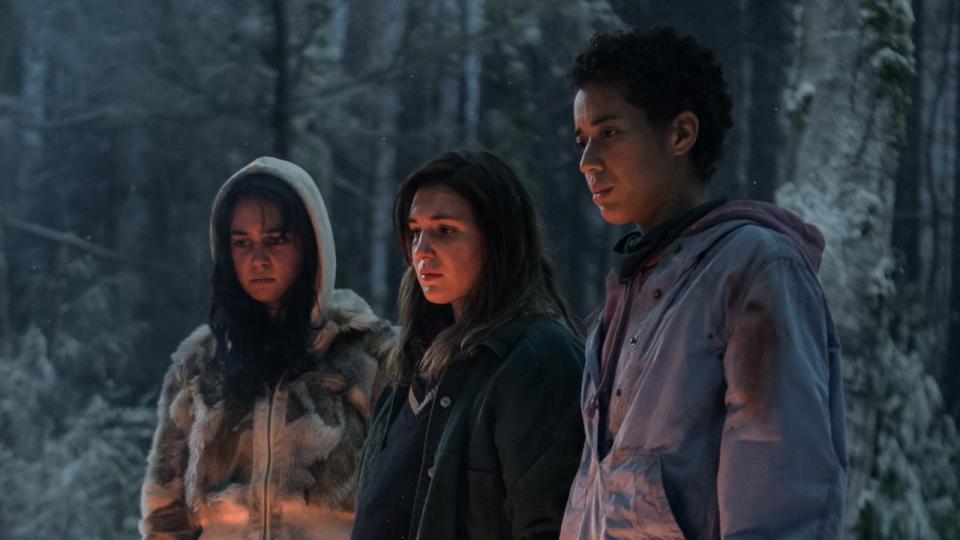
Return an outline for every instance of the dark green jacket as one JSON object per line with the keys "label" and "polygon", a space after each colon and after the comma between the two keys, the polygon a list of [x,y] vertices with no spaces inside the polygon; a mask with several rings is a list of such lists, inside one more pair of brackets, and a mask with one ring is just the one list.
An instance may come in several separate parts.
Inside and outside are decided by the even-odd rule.
{"label": "dark green jacket", "polygon": [[[486,341],[475,358],[452,362],[443,373],[430,411],[424,452],[414,503],[410,539],[430,540],[473,539],[557,539],[571,482],[578,466],[584,438],[578,398],[582,373],[582,345],[569,331],[556,322],[536,318],[513,321]],[[382,393],[363,452],[359,482],[361,492],[376,472],[376,464],[392,420],[406,403],[408,386],[391,386]]]}

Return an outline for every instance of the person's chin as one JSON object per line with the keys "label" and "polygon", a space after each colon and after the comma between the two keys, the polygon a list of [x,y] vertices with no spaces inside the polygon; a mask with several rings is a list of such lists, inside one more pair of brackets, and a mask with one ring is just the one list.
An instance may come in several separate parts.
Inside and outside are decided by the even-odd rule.
{"label": "person's chin", "polygon": [[259,290],[255,290],[251,291],[247,291],[248,296],[249,296],[254,300],[262,304],[268,305],[276,301],[277,295],[273,294],[269,291]]}
{"label": "person's chin", "polygon": [[631,222],[631,220],[621,212],[619,212],[616,206],[610,205],[599,207],[602,218],[607,222],[614,225],[623,225]]}
{"label": "person's chin", "polygon": [[422,287],[422,291],[426,300],[432,304],[442,304],[449,303],[445,300],[445,296],[441,293],[436,286],[425,286],[427,287]]}

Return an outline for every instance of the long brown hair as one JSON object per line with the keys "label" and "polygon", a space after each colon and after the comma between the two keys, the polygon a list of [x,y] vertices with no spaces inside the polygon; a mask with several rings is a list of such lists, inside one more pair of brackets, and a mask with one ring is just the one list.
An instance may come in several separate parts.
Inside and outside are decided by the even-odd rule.
{"label": "long brown hair", "polygon": [[[319,263],[313,226],[303,202],[292,188],[282,180],[266,174],[250,174],[236,182],[215,209],[212,218],[216,248],[211,282],[213,293],[208,323],[217,341],[216,364],[224,381],[225,398],[238,404],[254,397],[262,390],[265,382],[273,386],[284,370],[295,374],[306,368],[306,340],[311,327],[310,315],[317,299],[316,268]],[[280,230],[296,238],[301,246],[302,264],[296,279],[282,299],[281,319],[276,321],[271,319],[265,306],[249,296],[241,286],[232,260],[230,242],[230,225],[237,202],[243,198],[276,205],[281,215]]]}
{"label": "long brown hair", "polygon": [[[523,315],[540,314],[559,320],[574,331],[578,330],[555,284],[554,272],[543,245],[539,220],[530,196],[510,167],[499,158],[488,152],[453,151],[444,153],[421,166],[409,175],[398,191],[394,204],[394,225],[408,266],[403,276],[398,299],[401,330],[397,344],[389,358],[395,380],[407,384],[415,374],[430,379],[437,378],[449,362],[459,356],[468,357],[475,354],[480,343],[511,320]],[[466,299],[462,317],[455,322],[451,306],[432,304],[424,296],[411,263],[411,236],[408,221],[413,198],[420,188],[439,186],[449,189],[469,202],[486,245],[486,261],[474,287]]]}

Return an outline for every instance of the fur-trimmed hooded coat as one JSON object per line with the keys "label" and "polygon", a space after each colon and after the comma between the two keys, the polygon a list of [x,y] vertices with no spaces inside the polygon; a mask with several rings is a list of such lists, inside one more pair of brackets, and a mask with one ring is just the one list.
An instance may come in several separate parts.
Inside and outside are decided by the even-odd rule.
{"label": "fur-trimmed hooded coat", "polygon": [[282,377],[277,386],[240,410],[226,406],[222,379],[214,365],[217,340],[207,325],[202,325],[179,345],[164,380],[158,407],[158,424],[148,459],[148,468],[142,491],[140,529],[144,539],[269,539],[283,540],[348,538],[353,522],[359,452],[369,424],[376,376],[395,333],[390,325],[376,317],[365,302],[352,291],[332,289],[335,258],[327,213],[312,179],[296,165],[271,158],[259,158],[225,183],[214,203],[214,209],[237,179],[250,173],[266,173],[287,181],[300,195],[314,223],[319,252],[317,329],[310,345],[308,368],[294,378]]}

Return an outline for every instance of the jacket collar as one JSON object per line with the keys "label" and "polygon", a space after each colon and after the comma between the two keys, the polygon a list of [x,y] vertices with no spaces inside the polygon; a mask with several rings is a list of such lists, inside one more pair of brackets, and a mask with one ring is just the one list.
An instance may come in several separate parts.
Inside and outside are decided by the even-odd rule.
{"label": "jacket collar", "polygon": [[646,232],[636,231],[629,233],[618,241],[614,248],[614,259],[619,272],[619,279],[630,278],[640,270],[656,261],[661,250],[682,234],[687,228],[726,202],[726,197],[721,197],[707,202],[674,216]]}

